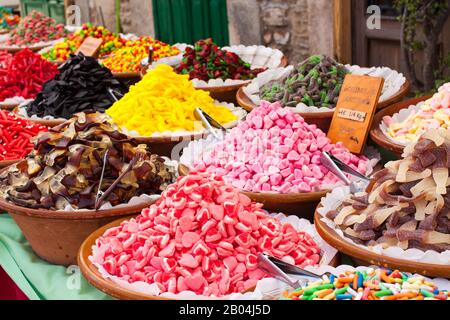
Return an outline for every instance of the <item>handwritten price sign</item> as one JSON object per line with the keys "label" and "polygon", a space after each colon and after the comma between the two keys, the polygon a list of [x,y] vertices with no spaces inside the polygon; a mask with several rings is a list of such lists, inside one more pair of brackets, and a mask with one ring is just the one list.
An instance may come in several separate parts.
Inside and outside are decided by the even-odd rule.
{"label": "handwritten price sign", "polygon": [[342,142],[351,152],[359,154],[363,151],[378,103],[384,83],[384,79],[375,77],[352,75],[347,75],[344,82],[334,116],[328,134],[328,136],[333,143]]}

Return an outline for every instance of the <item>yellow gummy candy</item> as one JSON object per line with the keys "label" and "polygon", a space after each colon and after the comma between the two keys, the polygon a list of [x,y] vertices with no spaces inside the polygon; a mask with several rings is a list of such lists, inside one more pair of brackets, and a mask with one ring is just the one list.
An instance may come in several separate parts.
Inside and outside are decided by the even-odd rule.
{"label": "yellow gummy candy", "polygon": [[142,136],[150,136],[157,132],[193,131],[199,129],[199,125],[194,113],[195,108],[199,107],[223,125],[238,119],[227,107],[216,105],[207,91],[195,89],[188,75],[180,75],[174,72],[171,66],[161,64],[146,74],[142,80],[130,88],[129,92],[106,111],[119,126],[130,131],[135,131]]}

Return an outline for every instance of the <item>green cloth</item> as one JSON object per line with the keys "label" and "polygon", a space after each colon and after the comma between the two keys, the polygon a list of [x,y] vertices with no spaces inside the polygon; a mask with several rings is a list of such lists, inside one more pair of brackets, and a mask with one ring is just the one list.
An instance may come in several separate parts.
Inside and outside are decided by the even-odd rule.
{"label": "green cloth", "polygon": [[64,267],[52,265],[38,258],[33,252],[18,226],[10,216],[6,214],[0,214],[0,265],[16,284],[27,296],[30,300],[102,300],[111,298],[93,287],[87,282],[78,270],[69,270]]}

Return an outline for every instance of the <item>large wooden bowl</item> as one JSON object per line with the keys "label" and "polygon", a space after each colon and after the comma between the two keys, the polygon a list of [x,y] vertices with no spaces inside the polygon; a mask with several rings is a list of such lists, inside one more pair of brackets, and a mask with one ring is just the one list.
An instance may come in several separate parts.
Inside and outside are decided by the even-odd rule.
{"label": "large wooden bowl", "polygon": [[420,274],[429,277],[439,277],[450,278],[450,265],[442,265],[417,262],[409,260],[404,260],[383,255],[381,255],[367,249],[362,248],[355,245],[342,238],[338,233],[321,220],[322,216],[316,211],[314,220],[316,228],[320,236],[329,244],[335,248],[340,252],[354,258],[357,263],[361,265],[376,265],[385,268],[392,269],[396,269],[407,272]]}
{"label": "large wooden bowl", "polygon": [[18,110],[16,107],[13,111],[13,113],[15,113],[18,118],[26,121],[50,128],[52,128],[58,126],[67,121],[66,119],[56,119],[48,120],[40,119],[36,119],[25,117],[22,116],[18,114]]}
{"label": "large wooden bowl", "polygon": [[21,161],[20,159],[16,160],[6,160],[0,161],[0,169],[3,169],[8,167]]}
{"label": "large wooden bowl", "polygon": [[242,191],[242,193],[246,195],[255,202],[261,203],[264,205],[264,209],[270,212],[278,212],[290,215],[295,215],[308,220],[312,221],[314,216],[315,209],[323,197],[325,197],[328,191],[301,193],[282,194],[270,193],[255,193]]}
{"label": "large wooden bowl", "polygon": [[[97,230],[87,237],[80,247],[78,254],[78,265],[83,275],[91,285],[103,292],[117,299],[124,300],[173,300],[171,299],[140,293],[121,287],[114,283],[112,280],[106,279],[101,275],[97,268],[89,259],[92,253],[92,248],[95,244],[96,240],[101,236],[109,229],[119,226],[122,222],[131,218],[130,217],[117,220]],[[329,264],[330,265],[335,267],[339,265],[341,258],[338,252],[333,258]]]}
{"label": "large wooden bowl", "polygon": [[18,52],[22,50],[27,48],[34,52],[36,52],[53,45],[51,44],[42,44],[38,46],[24,47],[18,47],[8,46],[0,44],[0,51],[6,51],[13,54]]}
{"label": "large wooden bowl", "polygon": [[[314,216],[314,211],[321,200],[329,191],[327,191],[304,193],[279,194],[273,193],[257,193],[241,191],[241,193],[245,194],[252,200],[256,202],[264,204],[264,209],[270,212],[279,213],[283,213],[297,216],[312,221]],[[189,175],[190,170],[187,166],[180,164],[179,169],[180,175]]]}
{"label": "large wooden bowl", "polygon": [[198,140],[207,136],[207,132],[204,133],[194,133],[190,135],[179,136],[169,137],[165,136],[159,137],[132,137],[136,142],[147,145],[152,153],[155,153],[161,156],[165,156],[171,158],[177,158],[172,156],[172,152],[176,152],[177,156],[190,142],[194,140]]}
{"label": "large wooden bowl", "polygon": [[29,122],[37,124],[51,128],[58,126],[67,121],[68,120],[62,119],[54,119],[50,120],[38,119],[26,118],[19,116],[17,117],[20,119],[25,120]]}
{"label": "large wooden bowl", "polygon": [[35,253],[41,258],[50,263],[65,266],[76,264],[78,250],[87,236],[99,228],[121,217],[127,217],[140,213],[142,209],[148,207],[156,201],[149,201],[136,205],[131,205],[126,207],[95,211],[79,211],[75,212],[59,211],[55,211],[40,209],[30,209],[18,206],[0,198],[0,208],[8,212],[18,225]]}
{"label": "large wooden bowl", "polygon": [[405,146],[401,144],[391,141],[383,132],[380,127],[384,117],[387,116],[392,116],[400,111],[400,110],[405,109],[412,105],[415,105],[430,98],[430,96],[421,97],[410,99],[394,104],[380,111],[375,115],[370,133],[370,137],[376,144],[389,151],[393,153],[398,157],[401,157]]}
{"label": "large wooden bowl", "polygon": [[405,97],[407,96],[410,90],[411,86],[410,80],[406,80],[404,84],[400,87],[399,91],[392,96],[388,99],[384,101],[379,103],[377,107],[378,110],[383,109],[395,103],[400,101]]}
{"label": "large wooden bowl", "polygon": [[100,273],[97,268],[89,259],[89,257],[92,253],[92,248],[95,244],[96,240],[105,233],[108,229],[119,226],[122,222],[131,218],[131,216],[129,217],[120,219],[110,223],[94,231],[87,237],[81,245],[77,257],[78,265],[83,275],[91,285],[103,292],[117,299],[124,300],[168,300],[168,299],[160,297],[142,294],[120,287],[110,280],[104,278]]}
{"label": "large wooden bowl", "polygon": [[237,100],[237,94],[238,90],[245,86],[249,84],[249,82],[245,82],[240,84],[224,86],[195,88],[201,90],[208,91],[213,99],[216,100],[220,102],[225,102],[232,103],[236,105],[238,101]]}
{"label": "large wooden bowl", "polygon": [[5,110],[7,110],[12,111],[20,105],[16,103],[0,103],[0,109]]}
{"label": "large wooden bowl", "polygon": [[[312,112],[300,113],[307,123],[314,124],[324,132],[327,133],[331,124],[332,119],[335,111],[328,111],[326,112]],[[397,93],[389,99],[378,104],[377,109],[382,109],[400,100],[408,94],[410,87],[410,83],[407,79],[406,81]],[[238,91],[236,97],[237,103],[243,108],[247,111],[250,112],[257,107],[249,98],[245,93],[242,86]]]}

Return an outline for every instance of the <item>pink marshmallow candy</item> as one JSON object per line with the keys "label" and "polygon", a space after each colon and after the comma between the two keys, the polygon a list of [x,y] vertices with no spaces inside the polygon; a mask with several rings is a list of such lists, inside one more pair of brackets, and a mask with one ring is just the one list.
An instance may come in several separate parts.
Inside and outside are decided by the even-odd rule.
{"label": "pink marshmallow candy", "polygon": [[225,181],[242,190],[252,192],[266,192],[289,193],[317,191],[341,181],[333,175],[328,175],[328,170],[321,165],[320,156],[323,151],[331,153],[345,163],[353,167],[363,174],[367,171],[368,159],[351,154],[341,143],[333,145],[323,132],[314,125],[307,124],[302,117],[288,108],[282,108],[279,103],[270,104],[266,102],[262,102],[260,107],[256,108],[248,115],[246,120],[230,131],[222,142],[218,143],[212,150],[204,154],[194,165],[197,171],[204,171],[224,177]]}

